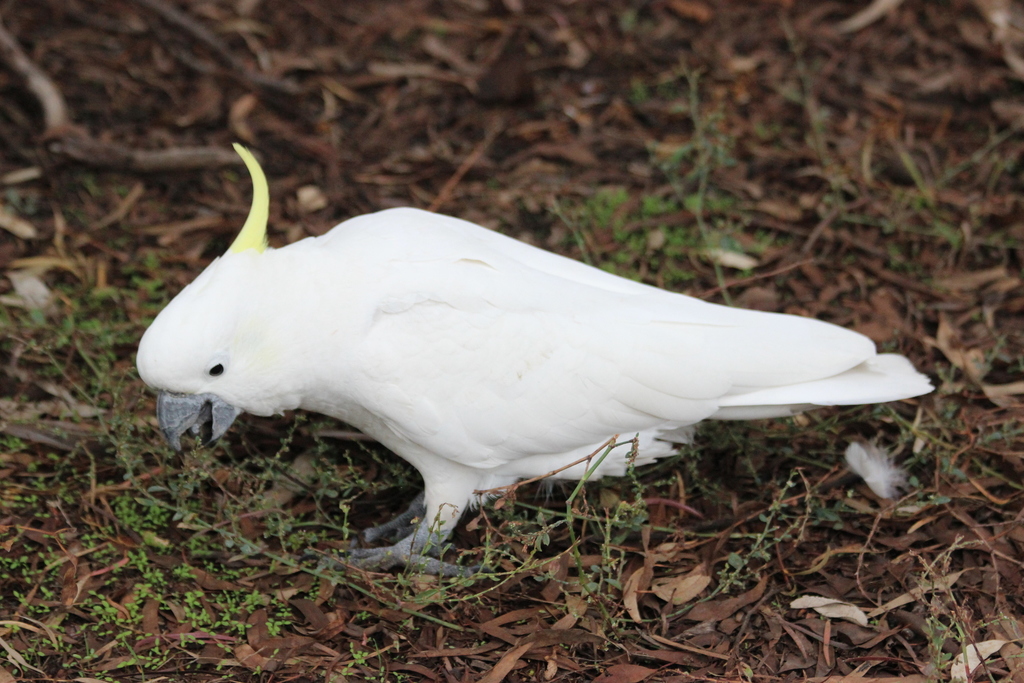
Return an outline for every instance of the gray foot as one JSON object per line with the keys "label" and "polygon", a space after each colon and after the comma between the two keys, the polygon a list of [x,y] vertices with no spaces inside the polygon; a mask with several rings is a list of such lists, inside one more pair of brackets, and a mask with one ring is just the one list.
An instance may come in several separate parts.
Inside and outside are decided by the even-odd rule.
{"label": "gray foot", "polygon": [[[344,563],[365,569],[388,569],[399,566],[404,566],[421,572],[451,577],[458,576],[469,576],[479,571],[479,566],[467,567],[451,564],[433,557],[441,550],[443,539],[438,538],[425,521],[421,521],[415,528],[414,532],[408,534],[393,545],[380,548],[357,548],[346,553],[342,559]],[[374,531],[381,528],[375,526]]]}
{"label": "gray foot", "polygon": [[407,510],[386,523],[366,529],[361,533],[362,540],[369,543],[382,539],[399,540],[410,536],[416,529],[413,520],[418,518],[422,520],[426,512],[424,501],[425,494],[421,492],[412,502]]}

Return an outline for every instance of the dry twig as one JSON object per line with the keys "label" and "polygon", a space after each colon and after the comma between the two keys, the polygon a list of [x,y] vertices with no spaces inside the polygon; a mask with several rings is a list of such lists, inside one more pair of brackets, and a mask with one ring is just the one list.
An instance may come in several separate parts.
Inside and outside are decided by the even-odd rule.
{"label": "dry twig", "polygon": [[69,127],[71,123],[66,102],[61,92],[43,70],[30,60],[14,37],[6,28],[0,17],[0,55],[14,71],[24,78],[26,86],[39,102],[43,112],[45,124],[45,135],[51,135]]}
{"label": "dry twig", "polygon": [[67,137],[50,145],[50,150],[92,166],[114,168],[142,172],[173,171],[236,165],[240,163],[238,157],[231,151],[217,147],[182,147],[159,150],[143,150],[127,148],[117,145],[99,142],[90,137]]}
{"label": "dry twig", "polygon": [[296,83],[263,75],[250,69],[232,54],[212,32],[194,20],[187,14],[160,0],[136,0],[136,2],[157,14],[166,21],[184,30],[213,51],[246,81],[258,87],[291,95],[299,94],[302,90]]}
{"label": "dry twig", "polygon": [[450,200],[456,188],[463,178],[479,160],[486,151],[503,128],[502,120],[492,120],[483,139],[469,154],[456,171],[442,187],[438,194],[428,207],[428,211],[435,212]]}
{"label": "dry twig", "polygon": [[864,28],[885,16],[895,10],[904,0],[874,0],[870,5],[835,26],[840,33],[854,33]]}
{"label": "dry twig", "polygon": [[28,57],[18,42],[0,20],[0,56],[26,82],[26,86],[39,102],[42,109],[45,123],[44,137],[58,139],[49,146],[51,151],[92,166],[115,168],[140,172],[170,171],[213,167],[239,164],[240,160],[233,152],[217,147],[186,147],[161,150],[138,150],[98,141],[74,126],[63,94],[50,77]]}
{"label": "dry twig", "polygon": [[493,488],[473,491],[475,495],[496,494],[502,492],[506,495],[515,491],[522,486],[542,480],[564,471],[582,463],[590,461],[605,449],[610,447],[614,447],[619,437],[618,433],[598,447],[595,451],[566,465],[537,476],[527,479],[520,480],[513,484]]}

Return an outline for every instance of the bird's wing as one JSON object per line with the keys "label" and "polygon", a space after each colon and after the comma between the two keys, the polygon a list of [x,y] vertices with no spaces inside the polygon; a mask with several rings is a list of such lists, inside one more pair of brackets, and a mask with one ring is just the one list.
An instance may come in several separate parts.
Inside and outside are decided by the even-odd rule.
{"label": "bird's wing", "polygon": [[716,414],[723,399],[766,388],[809,382],[841,373],[876,355],[873,343],[857,334],[810,319],[721,307],[636,284],[581,266],[582,271],[557,262],[539,269],[533,249],[524,246],[533,262],[525,263],[505,241],[493,244],[439,231],[381,265],[380,300],[357,356],[360,375],[351,388],[359,403],[408,440],[435,453],[470,466],[490,469],[523,456],[561,453],[601,441],[615,433],[630,434],[653,427],[687,425]]}

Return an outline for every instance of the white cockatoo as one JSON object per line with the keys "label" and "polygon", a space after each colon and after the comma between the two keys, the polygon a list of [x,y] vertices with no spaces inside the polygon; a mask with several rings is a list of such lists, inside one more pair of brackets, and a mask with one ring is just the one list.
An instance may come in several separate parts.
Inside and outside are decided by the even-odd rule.
{"label": "white cockatoo", "polygon": [[459,570],[432,557],[479,491],[501,487],[585,460],[554,475],[562,479],[624,474],[630,446],[620,445],[595,466],[584,459],[615,435],[639,443],[638,465],[668,455],[689,426],[708,419],[749,419],[789,416],[817,406],[878,403],[919,396],[933,387],[903,356],[877,353],[874,343],[863,335],[815,319],[726,307],[634,282],[545,251],[466,221],[410,208],[391,209],[345,221],[326,234],[272,250],[266,240],[269,199],[267,181],[251,153],[236,144],[254,180],[253,209],[234,243],[158,315],[141,340],[136,364],[143,380],[158,391],[157,416],[166,439],[176,450],[185,431],[219,438],[242,411],[263,417],[298,408],[329,415],[361,429],[417,468],[426,488],[407,513],[366,536],[401,535],[393,546],[350,551],[349,563],[378,568],[409,564],[449,574]]}

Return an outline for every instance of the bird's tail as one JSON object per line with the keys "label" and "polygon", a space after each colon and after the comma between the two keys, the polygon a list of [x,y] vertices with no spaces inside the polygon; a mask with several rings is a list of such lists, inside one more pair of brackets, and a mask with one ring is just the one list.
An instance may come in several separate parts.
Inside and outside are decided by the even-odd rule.
{"label": "bird's tail", "polygon": [[828,378],[788,385],[757,389],[747,392],[739,392],[721,398],[719,409],[710,419],[754,419],[792,415],[817,406],[872,404],[904,399],[928,393],[934,388],[929,379],[917,371],[905,357],[894,354],[881,354],[873,357],[846,371]]}

